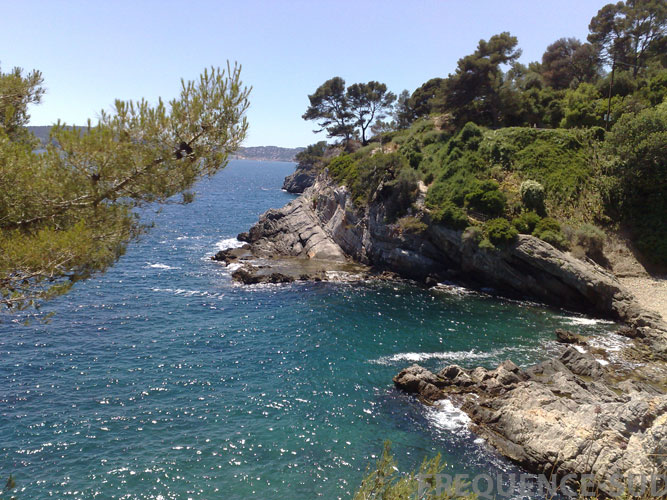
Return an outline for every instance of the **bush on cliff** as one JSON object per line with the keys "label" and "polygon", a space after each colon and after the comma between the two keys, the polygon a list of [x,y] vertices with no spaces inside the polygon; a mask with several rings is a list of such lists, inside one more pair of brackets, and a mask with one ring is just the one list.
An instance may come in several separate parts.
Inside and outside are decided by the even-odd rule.
{"label": "bush on cliff", "polygon": [[507,197],[499,189],[498,183],[494,180],[480,181],[473,190],[465,196],[465,204],[471,208],[479,211],[487,215],[498,216],[502,215],[504,211]]}
{"label": "bush on cliff", "polygon": [[537,237],[561,250],[567,250],[569,247],[569,242],[561,230],[561,227],[558,221],[549,217],[545,217],[538,222],[532,234]]}
{"label": "bush on cliff", "polygon": [[522,234],[532,234],[535,229],[536,225],[540,222],[541,218],[538,214],[532,211],[527,211],[529,212],[524,212],[519,216],[513,219],[512,223],[517,230]]}
{"label": "bush on cliff", "polygon": [[511,243],[518,237],[518,232],[514,226],[506,219],[502,218],[490,219],[485,225],[484,228],[489,241],[495,245],[506,245]]}
{"label": "bush on cliff", "polygon": [[527,180],[522,182],[520,188],[520,193],[522,201],[525,207],[538,213],[543,214],[545,213],[545,194],[544,187],[539,182],[532,180]]}
{"label": "bush on cliff", "polygon": [[667,265],[667,184],[667,100],[656,107],[623,115],[613,127],[605,142],[604,151],[610,158],[610,164],[607,172],[611,186],[607,195],[607,206],[611,213],[623,222],[632,233],[639,249],[652,261],[663,266]]}
{"label": "bush on cliff", "polygon": [[412,204],[416,200],[418,193],[418,185],[419,179],[417,174],[412,168],[401,168],[394,179],[386,182],[382,195],[385,200],[387,218],[392,221],[406,213]]}
{"label": "bush on cliff", "polygon": [[436,224],[440,224],[453,229],[465,229],[468,225],[468,218],[464,211],[454,205],[450,201],[432,211],[431,216],[432,221]]}

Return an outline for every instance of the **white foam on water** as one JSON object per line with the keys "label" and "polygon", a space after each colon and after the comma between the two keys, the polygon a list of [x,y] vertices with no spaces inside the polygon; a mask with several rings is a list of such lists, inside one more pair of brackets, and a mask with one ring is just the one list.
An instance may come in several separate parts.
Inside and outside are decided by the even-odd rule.
{"label": "white foam on water", "polygon": [[179,241],[184,240],[198,240],[204,238],[203,234],[198,236],[180,236],[175,239]]}
{"label": "white foam on water", "polygon": [[602,348],[609,352],[617,352],[622,350],[630,342],[623,337],[616,335],[614,336],[599,336],[592,339],[588,343],[593,347]]}
{"label": "white foam on water", "polygon": [[233,238],[228,238],[218,241],[215,245],[218,250],[224,250],[232,248],[238,248],[242,247],[245,243],[240,241],[235,237]]}
{"label": "white foam on water", "polygon": [[196,290],[179,289],[165,288],[152,288],[152,292],[173,293],[171,294],[187,297],[203,297],[220,299],[220,298],[224,297],[224,293],[212,293],[204,291]]}
{"label": "white foam on water", "polygon": [[437,428],[450,432],[455,432],[468,431],[468,426],[471,421],[467,414],[458,408],[449,400],[446,399],[441,401],[436,405],[432,407],[428,407],[426,416],[427,420]]}
{"label": "white foam on water", "polygon": [[325,272],[326,277],[328,281],[336,283],[344,283],[357,282],[363,279],[362,274],[346,271],[342,271],[330,270]]}
{"label": "white foam on water", "polygon": [[235,271],[243,267],[243,264],[239,263],[231,263],[233,264],[229,264],[226,268],[231,272]]}
{"label": "white foam on water", "polygon": [[469,351],[456,351],[428,353],[422,352],[414,352],[398,353],[393,355],[381,357],[375,360],[370,360],[370,363],[376,364],[387,365],[397,363],[413,362],[417,363],[431,359],[435,359],[453,361],[459,361],[475,359],[486,359],[498,357],[502,352],[501,350],[494,350],[486,352],[480,352],[473,349]]}
{"label": "white foam on water", "polygon": [[563,319],[568,323],[573,325],[590,326],[598,324],[614,324],[614,322],[612,321],[600,319],[581,317],[559,316]]}
{"label": "white foam on water", "polygon": [[178,267],[173,267],[165,264],[159,263],[147,263],[147,267],[152,268],[167,270],[172,270],[181,269]]}
{"label": "white foam on water", "polygon": [[577,345],[574,345],[573,347],[582,354],[587,352],[585,348],[581,346]]}
{"label": "white foam on water", "polygon": [[478,293],[474,291],[465,287],[446,282],[442,282],[437,284],[434,288],[435,291],[447,293],[452,295],[461,296],[474,294]]}

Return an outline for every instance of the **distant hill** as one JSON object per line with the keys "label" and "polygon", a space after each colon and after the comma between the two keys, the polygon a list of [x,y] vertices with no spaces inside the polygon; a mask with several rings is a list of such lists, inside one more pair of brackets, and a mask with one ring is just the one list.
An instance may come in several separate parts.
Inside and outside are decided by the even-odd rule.
{"label": "distant hill", "polygon": [[28,126],[27,129],[35,135],[39,139],[42,144],[46,144],[48,140],[50,131],[52,127],[50,126]]}
{"label": "distant hill", "polygon": [[[258,161],[293,161],[296,154],[305,149],[304,147],[296,148],[286,148],[274,146],[259,146],[257,147],[243,147],[231,158],[240,159],[246,159]],[[50,126],[29,126],[28,128],[44,145],[48,141]]]}
{"label": "distant hill", "polygon": [[286,148],[274,146],[259,146],[257,147],[242,147],[234,156],[234,158],[241,159],[247,159],[259,161],[293,161],[296,154],[306,149],[302,147],[296,148]]}

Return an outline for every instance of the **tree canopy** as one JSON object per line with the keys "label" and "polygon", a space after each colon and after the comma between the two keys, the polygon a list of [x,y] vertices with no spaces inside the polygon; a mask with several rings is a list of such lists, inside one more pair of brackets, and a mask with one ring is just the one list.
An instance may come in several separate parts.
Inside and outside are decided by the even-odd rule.
{"label": "tree canopy", "polygon": [[250,90],[240,80],[240,65],[224,69],[214,68],[204,71],[196,81],[181,81],[180,95],[166,104],[160,99],[154,106],[145,101],[116,101],[111,112],[102,112],[98,123],[81,128],[68,127],[61,123],[54,126],[45,151],[37,153],[26,129],[28,104],[39,102],[43,94],[41,73],[34,71],[25,76],[20,68],[0,75],[0,193],[0,304],[12,308],[25,308],[66,291],[76,282],[106,269],[122,255],[128,243],[144,230],[133,208],[150,203],[170,201],[175,194],[183,193],[182,203],[192,200],[187,191],[200,177],[212,175],[226,165],[230,153],[238,149],[247,132],[246,112]]}
{"label": "tree canopy", "polygon": [[340,137],[347,143],[354,133],[354,117],[350,110],[345,90],[345,80],[340,77],[333,77],[318,87],[314,94],[308,96],[310,105],[302,117],[305,120],[309,120],[318,121],[319,130],[314,130],[315,134],[326,130],[329,138]]}
{"label": "tree canopy", "polygon": [[559,90],[566,89],[572,85],[577,85],[581,83],[594,81],[598,75],[599,65],[598,53],[591,44],[582,44],[577,38],[561,38],[548,46],[542,57],[542,64],[541,73],[547,85]]}
{"label": "tree canopy", "polygon": [[356,119],[355,124],[361,131],[362,144],[367,144],[366,135],[366,131],[374,120],[381,120],[386,117],[386,113],[391,107],[396,98],[394,93],[387,91],[387,85],[375,81],[371,81],[367,83],[359,83],[349,86],[347,90],[347,97],[351,112]]}
{"label": "tree canopy", "polygon": [[590,22],[588,41],[598,49],[600,56],[608,63],[614,65],[618,64],[631,69],[635,78],[644,64],[646,56],[665,35],[667,28],[667,4],[662,0],[627,0],[626,2],[620,1],[615,4],[611,3],[602,7]]}
{"label": "tree canopy", "polygon": [[326,130],[329,138],[341,137],[346,144],[359,132],[363,144],[367,144],[367,131],[375,122],[379,122],[386,117],[391,110],[396,97],[393,93],[388,91],[385,84],[375,81],[364,83],[355,83],[346,88],[344,79],[335,76],[320,85],[314,94],[308,96],[310,104],[302,118],[306,120],[319,120],[318,125],[321,129],[313,131],[317,133]]}

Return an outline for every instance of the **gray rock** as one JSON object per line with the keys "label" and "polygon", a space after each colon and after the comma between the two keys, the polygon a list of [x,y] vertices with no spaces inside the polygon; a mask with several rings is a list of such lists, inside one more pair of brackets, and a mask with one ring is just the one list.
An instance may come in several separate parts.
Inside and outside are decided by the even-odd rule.
{"label": "gray rock", "polygon": [[[504,455],[537,473],[554,473],[561,477],[567,474],[595,474],[601,493],[614,494],[610,480],[614,474],[649,474],[655,470],[663,470],[667,462],[663,452],[667,446],[667,395],[654,389],[645,392],[640,383],[624,383],[617,386],[602,373],[593,382],[582,379],[596,367],[590,363],[592,356],[568,347],[560,360],[549,360],[524,370],[507,361],[491,372],[480,367],[468,371],[456,365],[446,367],[436,375],[417,365],[410,366],[393,379],[397,387],[429,401],[443,398],[450,392],[456,392],[463,401],[461,408],[471,417],[473,431],[481,435]],[[583,372],[580,377],[571,370]],[[618,395],[624,388],[626,394]]]}
{"label": "gray rock", "polygon": [[283,184],[283,189],[291,193],[299,194],[304,192],[306,189],[314,184],[316,175],[314,171],[297,168],[297,170],[292,174],[286,177]]}
{"label": "gray rock", "polygon": [[582,336],[567,330],[561,329],[556,329],[555,334],[558,342],[566,344],[575,344],[584,345],[587,343],[587,339]]}

